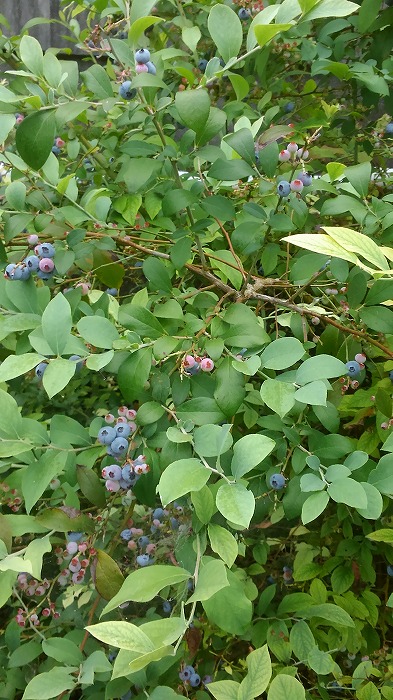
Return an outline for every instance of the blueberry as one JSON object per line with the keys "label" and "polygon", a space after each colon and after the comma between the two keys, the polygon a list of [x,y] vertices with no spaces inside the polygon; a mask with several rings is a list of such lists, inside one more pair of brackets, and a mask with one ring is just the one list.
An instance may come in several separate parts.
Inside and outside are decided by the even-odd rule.
{"label": "blueberry", "polygon": [[56,156],[60,155],[61,151],[61,150],[57,145],[53,146],[51,150],[54,155]]}
{"label": "blueberry", "polygon": [[131,100],[135,97],[136,93],[136,89],[131,88],[131,81],[125,81],[120,85],[119,90],[119,96],[126,100]]}
{"label": "blueberry", "polygon": [[154,64],[150,61],[149,60],[146,64],[148,68],[148,73],[153,74],[151,75],[156,75],[156,68]]}
{"label": "blueberry", "polygon": [[130,529],[125,529],[120,533],[120,537],[126,541],[129,541],[132,537],[132,533]]}
{"label": "blueberry", "polygon": [[164,600],[162,604],[163,613],[168,614],[171,612],[172,608],[170,601],[166,600]]}
{"label": "blueberry", "polygon": [[22,280],[23,278],[23,268],[19,266],[15,266],[14,271],[13,269],[12,276],[13,280]]}
{"label": "blueberry", "polygon": [[284,488],[285,484],[285,477],[280,473],[276,473],[278,474],[273,474],[270,478],[269,482],[271,487],[275,490],[280,490]]}
{"label": "blueberry", "polygon": [[107,294],[111,296],[117,296],[118,294],[118,289],[116,288],[108,288],[106,291]]}
{"label": "blueberry", "polygon": [[25,280],[29,279],[31,275],[31,271],[27,266],[23,266],[22,269],[21,279],[24,280]]}
{"label": "blueberry", "polygon": [[348,376],[353,377],[359,375],[361,369],[360,364],[355,360],[353,360],[346,363],[347,372]]}
{"label": "blueberry", "polygon": [[393,134],[393,122],[391,122],[386,126],[385,131],[385,133],[391,135],[389,134]]}
{"label": "blueberry", "polygon": [[39,266],[39,260],[38,256],[34,255],[33,255],[26,257],[25,261],[24,261],[26,266],[31,270],[29,271],[37,271]]}
{"label": "blueberry", "polygon": [[148,49],[144,49],[142,48],[135,52],[135,56],[134,57],[136,62],[138,63],[147,64],[150,60],[150,53]]}
{"label": "blueberry", "polygon": [[44,281],[48,281],[52,279],[54,274],[54,272],[53,271],[49,272],[38,270],[37,272],[37,276],[38,278],[43,280]]}
{"label": "blueberry", "polygon": [[128,448],[128,444],[127,440],[121,437],[116,437],[111,443],[110,447],[111,447],[112,452],[116,455],[120,455],[126,453],[126,452]]}
{"label": "blueberry", "polygon": [[289,195],[291,190],[290,183],[286,181],[280,181],[277,187],[277,194],[281,197],[285,197]]}
{"label": "blueberry", "polygon": [[251,15],[250,11],[248,9],[244,8],[240,8],[238,12],[238,17],[239,15],[240,20],[245,21],[249,19],[250,19]]}
{"label": "blueberry", "polygon": [[392,369],[389,373],[389,377],[392,383],[393,383],[393,371]]}
{"label": "blueberry", "polygon": [[14,272],[16,268],[16,264],[12,263],[10,264],[8,264],[5,269],[4,276],[9,279],[14,279]]}
{"label": "blueberry", "polygon": [[201,679],[198,673],[193,673],[190,677],[189,681],[191,687],[197,687],[200,685]]}
{"label": "blueberry", "polygon": [[126,438],[130,435],[131,429],[128,423],[118,423],[115,427],[116,433],[116,437],[121,437]]}
{"label": "blueberry", "polygon": [[72,541],[76,542],[82,539],[84,533],[80,532],[76,532],[72,531],[72,532],[67,533],[67,537],[68,541]]}
{"label": "blueberry", "polygon": [[202,679],[202,683],[205,685],[207,685],[213,681],[213,680],[212,676],[208,675],[207,675]]}
{"label": "blueberry", "polygon": [[136,560],[139,566],[144,567],[149,565],[154,560],[151,560],[149,555],[147,554],[141,554],[136,557]]}
{"label": "blueberry", "polygon": [[35,369],[35,373],[38,378],[41,379],[42,379],[44,373],[48,365],[48,363],[44,362],[40,362]]}
{"label": "blueberry", "polygon": [[195,674],[195,670],[193,666],[189,665],[188,665],[186,666],[185,666],[181,673],[183,675],[183,679],[181,679],[187,681],[189,680],[191,676]]}
{"label": "blueberry", "polygon": [[139,546],[142,550],[146,548],[149,543],[150,545],[150,538],[145,535],[138,538],[138,544]]}
{"label": "blueberry", "polygon": [[301,172],[298,176],[298,178],[303,184],[306,187],[310,186],[312,183],[312,179],[313,179],[311,174],[307,172]]}
{"label": "blueberry", "polygon": [[116,431],[113,427],[107,426],[104,427],[99,430],[97,437],[99,442],[104,445],[111,445],[117,436]]}
{"label": "blueberry", "polygon": [[170,519],[170,523],[172,530],[176,530],[179,529],[179,522],[176,518],[172,517]]}
{"label": "blueberry", "polygon": [[205,72],[208,62],[206,59],[200,59],[200,60],[198,63],[198,68],[201,72]]}
{"label": "blueberry", "polygon": [[288,102],[284,107],[284,111],[287,113],[292,112],[294,109],[295,108],[295,104],[292,102]]}
{"label": "blueberry", "polygon": [[55,250],[54,246],[50,243],[44,243],[36,246],[35,251],[35,252],[39,257],[44,258],[53,258],[55,254]]}
{"label": "blueberry", "polygon": [[76,363],[76,371],[77,373],[80,372],[84,364],[82,358],[78,355],[72,355],[69,357],[69,361],[72,361]]}
{"label": "blueberry", "polygon": [[152,514],[153,519],[162,519],[164,516],[164,511],[163,509],[159,507],[154,510]]}
{"label": "blueberry", "polygon": [[387,565],[387,574],[391,577],[393,577],[393,565]]}
{"label": "blueberry", "polygon": [[128,34],[127,31],[121,31],[123,32],[119,32],[117,36],[118,36],[118,38],[123,40],[128,38]]}

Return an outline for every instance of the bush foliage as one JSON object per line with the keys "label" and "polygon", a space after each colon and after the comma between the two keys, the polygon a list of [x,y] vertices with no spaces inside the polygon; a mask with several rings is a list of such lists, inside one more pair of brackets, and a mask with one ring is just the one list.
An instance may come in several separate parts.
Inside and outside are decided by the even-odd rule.
{"label": "bush foliage", "polygon": [[[393,6],[380,0],[285,0],[267,3],[164,0],[77,0],[63,3],[59,21],[74,51],[43,50],[29,31],[44,19],[32,19],[18,36],[9,36],[5,17],[0,42],[4,70],[0,84],[1,202],[1,278],[0,453],[0,602],[1,606],[0,697],[9,700],[146,698],[166,700],[184,696],[198,700],[250,700],[267,695],[268,700],[344,697],[393,700],[391,637],[393,554],[393,411],[393,197],[389,164],[392,144]],[[150,62],[135,64],[134,51],[148,49]]]}

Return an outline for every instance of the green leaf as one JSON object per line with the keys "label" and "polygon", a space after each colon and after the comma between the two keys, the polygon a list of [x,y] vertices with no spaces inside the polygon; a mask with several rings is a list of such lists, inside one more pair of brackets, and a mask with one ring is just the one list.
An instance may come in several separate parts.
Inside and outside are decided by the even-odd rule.
{"label": "green leaf", "polygon": [[313,381],[332,378],[347,374],[347,369],[344,363],[331,355],[321,354],[310,358],[301,364],[297,371],[295,380],[297,384],[303,385]]}
{"label": "green leaf", "polygon": [[37,39],[28,35],[24,35],[21,39],[19,46],[19,50],[21,59],[25,65],[34,75],[39,76],[43,75],[43,54],[41,46]]}
{"label": "green leaf", "polygon": [[112,348],[113,342],[119,338],[119,334],[113,323],[106,318],[99,316],[86,316],[81,318],[77,324],[77,329],[84,340],[88,343],[96,347],[101,348],[108,349]]}
{"label": "green leaf", "polygon": [[310,21],[316,19],[328,17],[345,17],[359,10],[359,6],[355,3],[348,0],[322,0],[318,4],[307,13],[302,19],[302,21]]}
{"label": "green leaf", "polygon": [[22,696],[22,700],[48,700],[57,696],[68,690],[72,690],[76,683],[76,679],[70,675],[69,669],[60,667],[53,667],[51,671],[35,675],[28,683]]}
{"label": "green leaf", "polygon": [[118,386],[125,400],[130,403],[138,399],[141,391],[148,380],[151,368],[152,358],[152,348],[142,348],[133,353],[120,365],[117,376]]}
{"label": "green leaf", "polygon": [[49,303],[45,309],[42,318],[42,329],[43,335],[54,355],[60,356],[63,352],[70,337],[72,324],[71,313],[71,308],[67,300],[62,293],[58,293]]}
{"label": "green leaf", "polygon": [[15,138],[16,146],[20,155],[28,166],[36,170],[42,167],[46,161],[51,151],[56,133],[56,123],[54,110],[46,110],[32,113],[27,116],[18,127]]}
{"label": "green leaf", "polygon": [[251,130],[247,128],[242,128],[226,136],[223,140],[250,165],[253,166],[255,162],[255,148],[254,139]]}
{"label": "green leaf", "polygon": [[259,24],[254,27],[254,32],[259,45],[261,47],[265,46],[268,42],[278,34],[286,31],[292,27],[292,25],[288,23],[284,24],[279,24],[265,25]]}
{"label": "green leaf", "polygon": [[39,513],[36,517],[36,521],[47,529],[50,529],[59,532],[80,531],[90,533],[94,531],[94,524],[90,518],[86,515],[80,514],[73,517],[70,516],[60,508],[49,508]]}
{"label": "green leaf", "polygon": [[270,657],[267,645],[264,646],[251,652],[246,659],[248,671],[240,686],[239,693],[239,700],[251,700],[260,695],[266,690],[272,675],[272,669]]}
{"label": "green leaf", "polygon": [[393,325],[393,311],[387,307],[381,306],[369,306],[360,310],[359,314],[362,322],[367,325],[371,329],[383,333],[390,333]]}
{"label": "green leaf", "polygon": [[288,700],[289,697],[292,700],[305,700],[305,689],[301,683],[297,679],[283,673],[276,676],[271,683],[267,696],[268,700]]}
{"label": "green leaf", "polygon": [[215,179],[225,181],[232,181],[250,177],[255,175],[254,171],[248,163],[242,159],[226,160],[223,158],[218,158],[211,167],[208,172],[208,176]]}
{"label": "green leaf", "polygon": [[50,481],[59,475],[65,468],[68,456],[66,452],[58,452],[55,450],[47,450],[38,461],[31,464],[24,470],[22,478],[22,491],[25,502],[26,512],[29,514],[32,509],[49,485]]}
{"label": "green leaf", "polygon": [[309,653],[316,645],[314,637],[308,624],[304,621],[298,621],[293,626],[290,632],[290,643],[294,654],[299,661],[304,661],[307,657]]}
{"label": "green leaf", "polygon": [[24,374],[30,370],[43,360],[43,356],[33,353],[28,353],[21,355],[10,355],[0,364],[0,381],[4,382]]}
{"label": "green leaf", "polygon": [[[232,366],[232,361],[230,357],[226,357],[215,371],[216,385],[214,393],[214,399],[227,418],[234,416],[241,405],[246,395],[245,384],[245,377],[236,371]],[[227,392],[230,385],[231,391]]]}
{"label": "green leaf", "polygon": [[[9,134],[15,125],[15,118],[14,114],[2,114],[0,125],[0,145],[3,145]],[[1,90],[0,92],[0,101],[1,99]]]}
{"label": "green leaf", "polygon": [[229,585],[219,591],[208,600],[201,602],[210,622],[218,627],[219,629],[234,635],[243,635],[249,627],[252,615],[252,603],[245,594],[244,585],[234,573],[228,570],[227,574]]}
{"label": "green leaf", "polygon": [[213,682],[209,684],[209,691],[213,696],[217,700],[238,700],[238,695],[240,684],[237,682],[229,680],[222,681]]}
{"label": "green leaf", "polygon": [[25,208],[26,188],[25,184],[21,180],[17,180],[9,184],[5,190],[5,194],[7,201],[11,207],[17,210],[22,210]]}
{"label": "green leaf", "polygon": [[89,91],[93,93],[95,99],[105,99],[109,97],[113,97],[113,89],[108,75],[103,67],[98,64],[92,66],[80,74],[82,80]]}
{"label": "green leaf", "polygon": [[[378,269],[384,270],[388,267],[386,259],[382,253],[380,247],[368,236],[344,227],[327,227],[322,227],[331,238],[348,252],[353,253],[363,257]],[[349,169],[347,167],[346,175]]]}
{"label": "green leaf", "polygon": [[191,399],[181,404],[177,410],[177,414],[178,418],[184,421],[189,420],[193,421],[196,425],[203,425],[211,423],[220,423],[225,421],[226,417],[219,407],[214,399],[207,397],[201,397],[199,398]]}
{"label": "green leaf", "polygon": [[238,545],[234,536],[226,529],[214,523],[209,523],[208,528],[208,534],[212,550],[217,553],[220,557],[224,561],[228,568],[231,568],[238,554]]}
{"label": "green leaf", "polygon": [[205,457],[212,457],[217,456],[226,452],[230,449],[233,443],[233,439],[230,433],[232,427],[231,424],[226,424],[222,426],[212,425],[208,424],[195,429],[194,434],[194,448],[197,453],[198,454]]}
{"label": "green leaf", "polygon": [[385,542],[383,543],[393,544],[393,529],[383,528],[385,529],[380,529],[371,533],[367,534],[366,537],[371,540],[377,542]]}
{"label": "green leaf", "polygon": [[332,657],[328,652],[324,652],[318,649],[319,648],[315,648],[310,651],[308,656],[307,661],[311,669],[320,675],[328,675],[333,671],[335,667],[335,663]]}
{"label": "green leaf", "polygon": [[361,486],[362,486],[366,494],[367,500],[367,504],[366,508],[357,508],[357,510],[362,517],[368,519],[373,520],[377,520],[381,516],[383,508],[383,500],[381,495],[377,488],[376,489],[373,485],[366,482],[361,482]]}
{"label": "green leaf", "polygon": [[205,560],[208,558],[202,557],[201,564],[199,571],[194,593],[188,598],[187,603],[209,600],[216,592],[229,585],[227,577],[225,565],[221,560],[215,559]]}
{"label": "green leaf", "polygon": [[193,491],[197,491],[205,485],[209,478],[211,473],[198,459],[192,458],[175,461],[168,465],[162,474],[157,488],[164,507],[178,498]]}
{"label": "green leaf", "polygon": [[202,89],[200,90],[188,90],[181,92],[177,92],[175,98],[175,104],[179,114],[180,122],[200,135],[206,125],[210,111],[210,99],[206,90]]}
{"label": "green leaf", "polygon": [[106,503],[106,498],[104,486],[96,473],[92,470],[80,465],[76,465],[76,473],[77,479],[81,492],[87,499],[91,503],[99,508],[105,507]]}
{"label": "green leaf", "polygon": [[347,627],[355,628],[355,624],[350,615],[340,607],[336,605],[328,603],[323,603],[325,604],[316,605],[306,608],[297,611],[297,614],[302,617],[310,618],[318,617],[328,622],[333,626],[337,625]]}
{"label": "green leaf", "polygon": [[276,413],[282,418],[295,406],[295,392],[296,390],[294,386],[278,380],[272,379],[268,379],[263,382],[260,391],[261,398],[264,402],[272,411]]}
{"label": "green leaf", "polygon": [[149,567],[138,569],[129,574],[125,580],[120,590],[105,607],[101,614],[103,615],[113,610],[123,603],[132,600],[136,602],[147,602],[153,599],[163,588],[181,583],[190,578],[191,574],[183,568],[166,565],[154,565]]}
{"label": "green leaf", "polygon": [[165,413],[165,409],[158,403],[153,401],[149,401],[141,405],[141,406],[138,410],[136,419],[138,424],[142,426],[157,422]]}
{"label": "green leaf", "polygon": [[90,634],[100,641],[122,649],[146,653],[154,650],[154,644],[146,634],[138,627],[128,622],[118,621],[110,621],[84,627]]}
{"label": "green leaf", "polygon": [[381,458],[378,463],[376,468],[371,471],[369,475],[368,482],[374,486],[381,494],[385,494],[389,496],[393,495],[393,472],[392,468],[393,464],[393,454],[388,454]]}
{"label": "green leaf", "polygon": [[234,452],[231,464],[231,470],[234,477],[238,479],[250,471],[264,460],[273,450],[276,444],[273,439],[264,435],[256,434],[251,434],[243,437],[235,443],[233,452]]}
{"label": "green leaf", "polygon": [[141,17],[133,22],[131,26],[129,34],[129,38],[132,44],[135,45],[137,44],[140,37],[145,31],[149,27],[164,20],[160,17],[147,15],[146,17]]}
{"label": "green leaf", "polygon": [[191,492],[191,501],[197,518],[205,525],[209,523],[216,509],[213,496],[207,485],[198,491]]}
{"label": "green leaf", "polygon": [[61,359],[54,359],[50,361],[44,373],[42,381],[44,389],[47,393],[49,398],[51,398],[66,387],[74,375],[76,370],[76,363],[65,359],[59,358]]}
{"label": "green leaf", "polygon": [[83,659],[82,653],[77,645],[69,639],[61,637],[52,637],[49,639],[43,640],[42,645],[42,650],[47,656],[67,665],[78,666],[82,663]]}
{"label": "green leaf", "polygon": [[217,490],[216,503],[217,507],[220,512],[227,520],[243,529],[248,528],[255,509],[255,499],[252,493],[244,485],[236,483],[237,484],[224,484]]}
{"label": "green leaf", "polygon": [[320,491],[313,494],[307,498],[302,507],[302,514],[301,516],[303,524],[305,525],[314,520],[324,511],[329,501],[329,494],[325,491]]}
{"label": "green leaf", "polygon": [[91,445],[91,439],[87,429],[81,426],[79,422],[72,418],[65,415],[56,414],[51,418],[50,425],[50,439],[53,444],[62,447],[68,447],[69,445],[82,446],[87,446]]}
{"label": "green leaf", "polygon": [[311,251],[332,257],[337,257],[348,261],[357,264],[358,260],[356,255],[348,251],[343,247],[331,239],[330,236],[323,234],[295,234],[281,239],[281,240]]}
{"label": "green leaf", "polygon": [[332,589],[335,594],[339,595],[350,589],[354,581],[354,574],[351,566],[342,565],[336,568],[332,573],[331,577],[331,581]]}
{"label": "green leaf", "polygon": [[330,497],[338,503],[344,503],[349,506],[357,508],[367,508],[367,498],[366,493],[362,485],[353,479],[346,477],[335,480],[329,485],[327,490]]}
{"label": "green leaf", "polygon": [[261,355],[261,363],[264,368],[277,370],[286,369],[296,363],[304,356],[305,352],[304,348],[301,342],[295,338],[287,337],[275,340],[267,346]]}
{"label": "green leaf", "polygon": [[232,57],[237,57],[242,44],[243,36],[242,24],[236,13],[229,7],[225,5],[220,5],[216,4],[210,11],[207,24],[209,32],[220,54],[226,63]]}
{"label": "green leaf", "polygon": [[310,405],[327,406],[327,386],[322,380],[317,380],[309,383],[297,390],[294,395],[295,400]]}

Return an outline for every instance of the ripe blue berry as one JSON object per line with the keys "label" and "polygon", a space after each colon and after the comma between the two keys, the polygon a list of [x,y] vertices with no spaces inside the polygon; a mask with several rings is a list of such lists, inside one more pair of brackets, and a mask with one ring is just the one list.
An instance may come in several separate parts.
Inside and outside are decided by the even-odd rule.
{"label": "ripe blue berry", "polygon": [[310,186],[312,183],[312,175],[310,175],[310,173],[305,172],[301,172],[298,176],[298,178],[303,184],[306,187]]}
{"label": "ripe blue berry", "polygon": [[172,608],[170,601],[166,600],[164,600],[162,604],[163,613],[168,614],[171,612]]}
{"label": "ripe blue berry", "polygon": [[38,270],[37,272],[37,276],[38,278],[44,280],[42,281],[47,281],[51,280],[54,274],[54,272],[53,271],[49,272]]}
{"label": "ripe blue berry", "polygon": [[126,453],[128,448],[128,444],[127,440],[121,437],[116,437],[111,443],[110,447],[115,456],[120,455]]}
{"label": "ripe blue berry", "polygon": [[61,150],[58,146],[54,145],[51,150],[52,150],[52,153],[56,156],[60,155],[61,151]]}
{"label": "ripe blue berry", "polygon": [[39,266],[39,259],[37,255],[32,255],[25,258],[25,264],[29,269],[31,271],[37,271]]}
{"label": "ripe blue berry", "polygon": [[15,266],[15,267],[12,273],[12,279],[15,280],[22,280],[23,278],[23,268],[20,266]]}
{"label": "ripe blue berry", "polygon": [[84,363],[82,359],[79,355],[71,355],[68,360],[76,363],[76,373],[78,373],[80,372],[82,368]]}
{"label": "ripe blue berry", "polygon": [[14,272],[16,268],[16,264],[12,263],[10,264],[8,264],[5,269],[4,276],[9,279],[14,279]]}
{"label": "ripe blue berry", "polygon": [[136,557],[136,560],[139,566],[144,567],[149,565],[154,560],[151,560],[149,555],[147,554],[141,554]]}
{"label": "ripe blue berry", "polygon": [[139,546],[142,550],[146,548],[149,543],[150,545],[150,540],[148,536],[144,535],[138,538],[138,544]]}
{"label": "ripe blue berry", "polygon": [[150,53],[148,49],[144,49],[142,48],[135,52],[134,58],[137,63],[147,64],[150,60]]}
{"label": "ripe blue berry", "polygon": [[122,470],[120,466],[115,464],[113,464],[103,468],[101,473],[103,478],[117,481],[121,479],[122,477]]}
{"label": "ripe blue berry", "polygon": [[106,291],[107,294],[111,296],[117,296],[118,294],[118,289],[116,288],[108,288]]}
{"label": "ripe blue berry", "polygon": [[245,8],[240,8],[238,12],[238,17],[239,15],[240,20],[244,21],[248,20],[251,16],[251,15],[250,11]]}
{"label": "ripe blue berry", "polygon": [[361,368],[359,363],[355,360],[353,360],[346,363],[347,371],[348,376],[352,377],[357,376],[360,372]]}
{"label": "ripe blue berry", "polygon": [[53,258],[55,254],[55,250],[54,246],[50,243],[44,243],[36,246],[34,250],[37,255],[42,258]]}
{"label": "ripe blue berry", "polygon": [[125,529],[120,533],[120,537],[126,541],[129,541],[132,537],[132,533],[130,529]]}
{"label": "ripe blue berry", "polygon": [[146,64],[148,68],[148,73],[153,74],[151,75],[156,75],[156,68],[154,64],[150,61],[149,60]]}
{"label": "ripe blue berry", "polygon": [[159,507],[154,510],[152,515],[153,519],[162,519],[164,516],[164,511],[163,509]]}
{"label": "ripe blue berry", "polygon": [[201,679],[198,673],[195,673],[191,675],[189,680],[191,688],[192,687],[197,687],[200,685],[201,681]]}
{"label": "ripe blue berry", "polygon": [[131,85],[131,81],[125,81],[120,85],[119,90],[119,96],[126,100],[131,100],[135,97],[136,93],[136,89],[132,88]]}
{"label": "ripe blue berry", "polygon": [[97,437],[99,442],[104,445],[111,445],[117,436],[116,431],[113,427],[107,426],[104,427],[99,430]]}
{"label": "ripe blue berry", "polygon": [[288,181],[280,181],[277,187],[277,194],[281,197],[285,197],[289,195],[291,190],[291,187]]}
{"label": "ripe blue berry", "polygon": [[206,59],[200,59],[200,60],[198,63],[198,68],[201,72],[205,72],[208,62]]}
{"label": "ripe blue berry", "polygon": [[48,363],[44,362],[40,362],[35,369],[35,373],[37,377],[37,378],[42,379],[43,375],[45,371],[48,366]]}
{"label": "ripe blue berry", "polygon": [[121,437],[126,438],[130,435],[131,429],[128,423],[117,423],[115,427],[117,437]]}
{"label": "ripe blue berry", "polygon": [[285,484],[285,477],[280,473],[276,473],[278,474],[273,474],[270,478],[269,482],[271,487],[275,490],[280,490],[284,488]]}
{"label": "ripe blue berry", "polygon": [[208,675],[207,675],[203,677],[202,682],[205,685],[207,685],[213,681],[213,680],[212,676]]}
{"label": "ripe blue berry", "polygon": [[284,107],[284,111],[287,113],[292,112],[294,109],[295,108],[295,104],[292,102],[288,102]]}
{"label": "ripe blue berry", "polygon": [[386,126],[385,131],[385,133],[391,135],[389,134],[393,134],[393,122],[391,122]]}
{"label": "ripe blue berry", "polygon": [[393,383],[393,371],[392,369],[389,373],[389,377],[392,383]]}
{"label": "ripe blue berry", "polygon": [[[184,668],[181,672],[182,676],[183,676],[182,680],[189,681],[190,678],[195,672],[194,666],[188,665],[184,667]],[[180,674],[179,672],[179,676],[180,678]]]}
{"label": "ripe blue berry", "polygon": [[68,541],[72,541],[76,542],[82,539],[84,533],[80,532],[76,532],[72,531],[72,532],[67,533],[67,537]]}
{"label": "ripe blue berry", "polygon": [[391,577],[393,577],[393,565],[388,565],[387,568],[387,574]]}

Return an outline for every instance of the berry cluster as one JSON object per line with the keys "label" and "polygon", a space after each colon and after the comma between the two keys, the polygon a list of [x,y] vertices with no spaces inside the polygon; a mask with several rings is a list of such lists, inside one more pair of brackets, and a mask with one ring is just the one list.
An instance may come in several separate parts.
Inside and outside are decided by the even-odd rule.
{"label": "berry cluster", "polygon": [[[20,591],[25,595],[29,597],[39,597],[46,596],[51,585],[49,581],[45,578],[40,582],[25,572],[21,572],[17,578],[17,585]],[[30,614],[26,606],[18,609],[15,619],[16,623],[22,628],[26,626],[27,622],[36,627],[40,625],[39,615],[37,613],[37,607],[36,604]],[[50,602],[48,606],[41,609],[41,613],[44,618],[51,616],[55,619],[60,618],[60,613],[56,609],[55,603]],[[38,605],[42,605],[42,601]]]}
{"label": "berry cluster", "polygon": [[121,406],[118,410],[118,418],[109,413],[105,417],[105,421],[106,425],[99,430],[98,435],[98,441],[107,447],[107,454],[118,459],[127,454],[128,450],[128,443],[127,438],[136,431],[136,426],[134,419],[136,415],[136,411],[125,406]]}
{"label": "berry cluster", "polygon": [[[49,281],[54,276],[55,268],[53,258],[55,254],[55,247],[50,243],[43,243],[35,246],[33,255],[28,256],[18,263],[11,263],[6,266],[4,274],[5,278],[12,281],[19,280],[25,280],[29,279],[32,273],[36,273],[37,277],[45,281]],[[29,239],[39,239],[34,235],[28,237],[28,242],[32,242]]]}
{"label": "berry cluster", "polygon": [[75,532],[71,532],[67,534],[68,541],[65,550],[60,549],[55,551],[58,556],[58,564],[61,565],[67,562],[67,566],[61,570],[58,580],[59,585],[66,586],[69,582],[70,575],[71,577],[71,582],[75,584],[79,584],[83,583],[89,566],[91,557],[96,556],[96,549],[89,547],[89,542],[81,541],[84,533]]}
{"label": "berry cluster", "polygon": [[363,353],[356,353],[354,360],[349,361],[346,363],[347,373],[347,378],[341,378],[341,382],[342,386],[341,391],[342,394],[346,392],[349,388],[356,389],[359,387],[359,383],[358,379],[360,372],[364,369],[367,358]]}
{"label": "berry cluster", "polygon": [[[304,169],[300,173],[296,174],[295,178],[290,182],[283,180],[278,183],[277,190],[277,194],[281,197],[287,197],[292,192],[301,193],[304,187],[309,187],[312,183],[312,175]],[[309,151],[303,147],[299,148],[298,144],[294,142],[290,142],[285,149],[282,149],[279,154],[279,161],[283,163],[290,161],[294,162],[297,160],[303,161],[309,159]],[[288,110],[294,108],[293,103],[287,103]]]}
{"label": "berry cluster", "polygon": [[52,147],[52,153],[56,156],[60,155],[61,151],[61,149],[65,146],[65,142],[61,137],[57,136],[54,141],[54,143]]}
{"label": "berry cluster", "polygon": [[18,512],[20,510],[22,503],[22,498],[18,494],[18,490],[14,488],[11,489],[9,485],[3,482],[0,482],[0,506],[6,506],[14,512]]}
{"label": "berry cluster", "polygon": [[179,673],[179,679],[185,683],[189,683],[191,687],[197,687],[200,685],[201,681],[199,674],[195,671],[194,667],[190,665],[186,665]]}
{"label": "berry cluster", "polygon": [[207,372],[211,372],[214,368],[214,363],[212,359],[207,356],[203,358],[188,354],[183,358],[182,367],[183,371],[186,375],[191,376],[196,374],[200,371]]}
{"label": "berry cluster", "polygon": [[157,74],[156,73],[156,68],[153,62],[150,61],[150,53],[148,49],[142,49],[137,50],[135,54],[136,68],[136,73],[138,74],[143,72],[147,72],[153,75]]}

